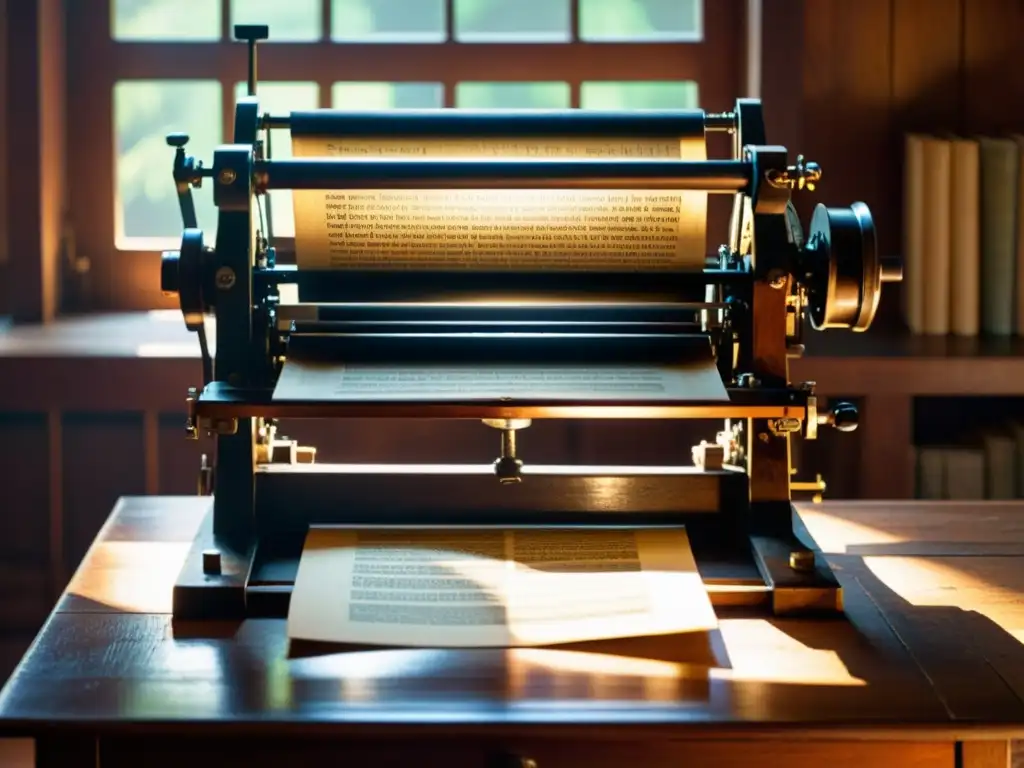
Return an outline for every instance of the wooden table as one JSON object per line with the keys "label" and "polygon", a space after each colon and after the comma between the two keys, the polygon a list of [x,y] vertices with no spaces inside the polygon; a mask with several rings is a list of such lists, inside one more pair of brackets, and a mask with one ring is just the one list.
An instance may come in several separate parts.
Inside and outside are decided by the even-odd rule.
{"label": "wooden table", "polygon": [[181,625],[170,621],[171,586],[209,500],[198,498],[124,498],[114,511],[60,602],[0,697],[0,726],[5,734],[36,737],[36,764],[124,766],[205,765],[229,766],[298,765],[317,760],[377,766],[443,765],[447,768],[498,764],[600,768],[633,764],[647,766],[867,766],[1004,768],[1011,759],[1011,740],[1024,734],[1024,503],[830,503],[800,507],[801,520],[833,564],[844,585],[848,618],[829,621],[725,617],[716,638],[717,667],[710,670],[651,660],[554,651],[378,651],[289,659],[283,620]]}

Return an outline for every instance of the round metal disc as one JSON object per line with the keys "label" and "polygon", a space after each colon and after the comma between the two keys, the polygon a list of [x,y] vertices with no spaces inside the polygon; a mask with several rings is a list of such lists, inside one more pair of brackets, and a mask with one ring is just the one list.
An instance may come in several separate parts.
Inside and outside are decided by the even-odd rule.
{"label": "round metal disc", "polygon": [[184,229],[178,261],[178,289],[179,301],[186,325],[189,330],[195,330],[203,325],[206,308],[203,296],[202,260],[204,249],[202,229]]}
{"label": "round metal disc", "polygon": [[850,209],[859,226],[861,237],[861,256],[863,263],[863,284],[860,305],[860,311],[852,330],[859,332],[865,331],[871,326],[879,305],[882,284],[881,265],[877,245],[877,235],[871,212],[863,202],[855,202]]}
{"label": "round metal disc", "polygon": [[234,143],[253,145],[257,140],[260,122],[259,104],[256,97],[247,97],[240,100],[236,105],[234,131]]}
{"label": "round metal disc", "polygon": [[842,328],[863,331],[870,327],[878,308],[882,281],[881,263],[878,255],[876,231],[867,205],[858,202],[849,208],[829,208],[821,204],[816,207],[812,217],[807,249],[810,256],[808,290],[811,323],[815,329]]}

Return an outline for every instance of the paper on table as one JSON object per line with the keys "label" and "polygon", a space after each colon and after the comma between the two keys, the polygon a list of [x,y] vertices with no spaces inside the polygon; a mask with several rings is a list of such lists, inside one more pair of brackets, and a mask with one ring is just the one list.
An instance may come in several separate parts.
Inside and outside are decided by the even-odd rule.
{"label": "paper on table", "polygon": [[517,529],[350,530],[311,527],[306,540],[290,602],[288,633],[292,640],[370,646],[436,647],[540,647],[613,639],[699,632],[714,629],[718,623],[695,564],[685,529],[591,530]]}
{"label": "paper on table", "polygon": [[467,365],[353,365],[289,358],[282,368],[273,396],[274,401],[302,401],[453,402],[505,400],[511,401],[554,400],[579,401],[728,401],[728,395],[714,361],[710,356],[669,366],[643,366],[609,365],[583,367],[481,366]]}
{"label": "paper on table", "polygon": [[[301,269],[380,268],[571,269],[702,269],[705,264],[707,193],[702,191],[444,190],[435,190],[298,190],[293,193],[296,260]],[[292,153],[295,158],[484,158],[517,159],[613,158],[707,160],[704,137],[675,138],[605,138],[492,140],[466,137],[439,139],[292,136]]]}

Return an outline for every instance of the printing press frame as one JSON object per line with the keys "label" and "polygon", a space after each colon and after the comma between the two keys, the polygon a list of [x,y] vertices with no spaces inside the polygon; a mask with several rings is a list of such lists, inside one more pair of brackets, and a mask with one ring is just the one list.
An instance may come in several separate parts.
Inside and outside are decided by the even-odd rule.
{"label": "printing press frame", "polygon": [[[369,113],[322,110],[281,117],[261,113],[255,94],[255,40],[267,37],[266,27],[237,27],[236,37],[250,41],[249,95],[237,103],[232,144],[217,147],[210,170],[185,154],[186,136],[173,135],[175,178],[185,227],[180,250],[163,254],[162,288],[178,296],[187,327],[198,333],[204,361],[204,386],[189,392],[188,436],[216,435],[215,464],[202,468],[200,493],[215,490],[212,508],[174,589],[175,619],[285,616],[307,525],[686,525],[700,570],[715,607],[760,605],[777,614],[841,613],[842,591],[828,567],[796,536],[791,500],[790,437],[797,432],[812,440],[822,423],[847,431],[856,427],[856,410],[846,403],[819,414],[812,383],[790,384],[787,359],[799,352],[806,317],[814,328],[866,330],[876,313],[882,283],[901,279],[900,266],[879,258],[871,214],[861,202],[843,210],[817,205],[806,241],[790,200],[793,190],[812,189],[822,171],[799,158],[791,165],[785,148],[767,144],[759,101],[738,99],[734,111],[475,113],[451,110]],[[316,272],[279,266],[271,234],[259,230],[260,204],[270,189],[691,189],[735,196],[729,238],[703,271],[669,273],[349,270]],[[729,402],[326,402],[280,402],[271,395],[287,351],[301,345],[314,349],[341,345],[361,362],[406,362],[429,348],[430,356],[482,363],[515,360],[540,366],[576,353],[580,362],[669,362],[689,345],[710,345],[729,395]],[[696,126],[705,131],[729,131],[733,137],[732,159],[697,163],[678,161],[272,160],[269,129],[370,136],[487,136],[684,135]],[[474,418],[501,431],[501,454],[493,466],[317,465],[311,449],[276,437],[276,418]],[[726,424],[713,443],[694,447],[694,467],[531,467],[516,454],[516,431],[537,418],[721,418]],[[528,309],[425,306],[430,302],[467,300],[499,283],[504,293],[567,301],[563,305]],[[215,248],[206,247],[196,223],[190,190],[211,177],[219,218]],[[517,330],[537,321],[575,335],[462,337],[436,333],[437,323],[451,331]],[[579,342],[596,324],[603,333],[596,358]],[[302,305],[283,307],[279,286],[296,283]],[[216,313],[215,359],[207,351],[204,317]],[[627,297],[634,303],[600,307],[592,302]],[[429,319],[431,344],[421,340]]]}

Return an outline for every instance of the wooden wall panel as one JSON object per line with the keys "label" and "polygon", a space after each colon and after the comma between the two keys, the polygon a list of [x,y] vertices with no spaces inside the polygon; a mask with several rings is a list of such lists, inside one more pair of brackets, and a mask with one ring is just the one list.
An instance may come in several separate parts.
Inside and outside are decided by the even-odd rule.
{"label": "wooden wall panel", "polygon": [[966,127],[963,108],[965,80],[962,64],[964,0],[894,0],[892,19],[892,142],[901,152],[902,133],[906,131],[964,131]]}
{"label": "wooden wall panel", "polygon": [[[805,210],[809,202],[846,206],[858,200],[866,202],[874,213],[883,252],[896,253],[899,246],[896,190],[899,186],[898,159],[893,153],[891,137],[891,81],[892,53],[889,37],[892,4],[890,0],[869,0],[865,2],[806,2],[806,20],[802,146],[808,159],[819,162],[823,168],[822,183],[812,195],[797,193]],[[871,167],[865,167],[865,158],[871,158]]]}
{"label": "wooden wall panel", "polygon": [[6,277],[19,288],[9,294],[11,309],[16,317],[27,322],[51,321],[59,309],[61,251],[64,232],[65,196],[64,24],[62,0],[36,0],[32,2],[7,2],[6,22],[9,42],[7,65],[0,72],[7,79],[6,92],[9,104],[14,105],[2,136],[7,143],[7,158],[18,163],[8,171],[17,185],[17,193],[7,196],[7,220],[18,224],[9,230],[9,260]]}
{"label": "wooden wall panel", "polygon": [[49,499],[47,415],[37,413],[0,413],[0,466],[4,467],[3,495],[0,499],[0,552],[3,558],[30,559],[45,551],[48,539],[48,514]]}
{"label": "wooden wall panel", "polygon": [[4,467],[3,495],[0,499],[0,631],[7,632],[35,631],[45,618],[51,594],[48,578],[49,500],[48,465],[49,451],[46,414],[28,413],[0,413],[0,466]]}
{"label": "wooden wall panel", "polygon": [[119,497],[127,495],[141,495],[145,493],[146,463],[143,438],[143,418],[139,413],[69,413],[62,417],[62,466],[64,578],[68,579],[82,558]]}
{"label": "wooden wall panel", "polygon": [[967,130],[975,132],[1024,132],[1024,68],[1021,63],[1021,52],[1024,47],[1024,4],[1019,0],[964,0],[963,29],[963,63],[965,82],[965,99],[964,110]]}

